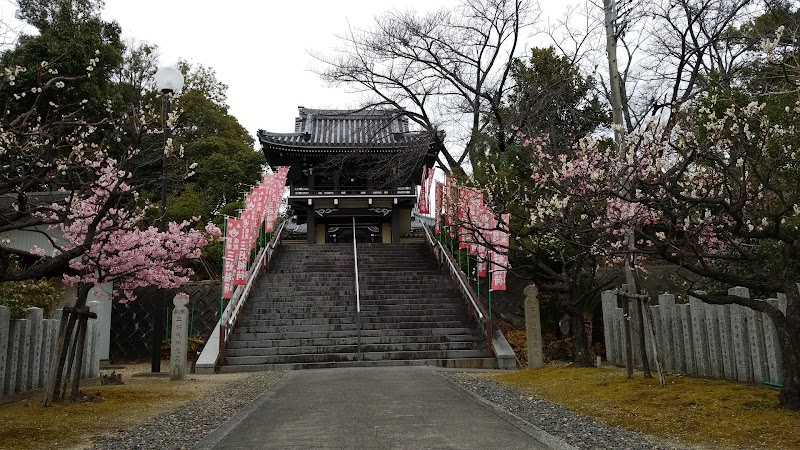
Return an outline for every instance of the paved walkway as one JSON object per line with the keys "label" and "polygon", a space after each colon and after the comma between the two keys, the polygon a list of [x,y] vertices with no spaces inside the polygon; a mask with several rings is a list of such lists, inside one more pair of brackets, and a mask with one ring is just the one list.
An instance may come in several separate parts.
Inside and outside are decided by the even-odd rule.
{"label": "paved walkway", "polygon": [[195,448],[237,449],[249,448],[414,449],[531,449],[564,448],[558,440],[479,400],[427,367],[387,367],[383,368],[358,368],[294,371],[198,444]]}

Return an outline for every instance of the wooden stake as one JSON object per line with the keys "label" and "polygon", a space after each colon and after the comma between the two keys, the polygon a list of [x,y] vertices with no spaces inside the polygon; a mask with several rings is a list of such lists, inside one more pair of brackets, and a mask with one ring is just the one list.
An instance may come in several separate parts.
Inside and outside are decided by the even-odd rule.
{"label": "wooden stake", "polygon": [[659,386],[664,387],[666,386],[665,375],[664,375],[662,358],[658,350],[658,345],[654,327],[654,320],[651,309],[646,305],[646,301],[643,301],[645,316],[647,321],[649,334],[650,334],[655,363],[659,378]]}
{"label": "wooden stake", "polygon": [[47,407],[51,406],[59,383],[60,383],[60,376],[56,373],[60,367],[60,361],[66,339],[67,329],[67,323],[69,319],[69,313],[62,310],[62,314],[60,322],[58,336],[53,354],[50,361],[50,368],[48,373],[48,377],[46,385],[46,394],[43,406]]}
{"label": "wooden stake", "polygon": [[640,350],[642,357],[642,362],[644,377],[647,378],[652,378],[652,373],[650,368],[649,359],[647,355],[647,349],[645,337],[645,310],[646,308],[644,300],[638,296],[637,301],[639,308],[639,340]]}
{"label": "wooden stake", "polygon": [[75,368],[73,376],[71,397],[72,401],[78,401],[80,389],[79,391],[82,372],[84,348],[85,348],[86,333],[88,326],[88,316],[82,315],[79,320],[77,341],[75,347],[77,348],[75,358]]}

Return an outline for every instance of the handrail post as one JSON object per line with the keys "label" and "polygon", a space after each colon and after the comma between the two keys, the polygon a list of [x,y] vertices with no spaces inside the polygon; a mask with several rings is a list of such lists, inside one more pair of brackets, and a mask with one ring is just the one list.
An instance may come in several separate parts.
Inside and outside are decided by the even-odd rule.
{"label": "handrail post", "polygon": [[353,242],[354,262],[355,283],[356,305],[357,337],[357,350],[358,360],[361,360],[361,335],[360,300],[359,272],[358,267],[358,260],[356,240],[355,217],[352,217],[352,230]]}

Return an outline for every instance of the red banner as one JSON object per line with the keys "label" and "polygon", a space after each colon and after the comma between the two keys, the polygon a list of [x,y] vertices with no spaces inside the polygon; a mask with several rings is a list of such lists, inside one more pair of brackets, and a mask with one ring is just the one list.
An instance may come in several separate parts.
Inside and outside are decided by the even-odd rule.
{"label": "red banner", "polygon": [[478,218],[478,246],[479,276],[482,277],[486,277],[488,266],[489,248],[492,244],[493,231],[491,230],[493,213],[492,209],[487,206],[483,205]]}
{"label": "red banner", "polygon": [[459,249],[463,249],[468,248],[468,240],[469,236],[465,225],[467,222],[467,216],[469,201],[469,190],[466,188],[459,188],[458,205],[458,219]]}
{"label": "red banner", "polygon": [[241,213],[240,218],[241,225],[240,229],[239,252],[236,262],[234,281],[235,285],[245,285],[247,276],[247,267],[250,257],[251,243],[254,233],[252,211],[247,209]]}
{"label": "red banner", "polygon": [[446,224],[448,228],[448,231],[451,237],[455,237],[455,226],[457,211],[458,193],[459,191],[454,178],[455,177],[449,176],[446,179],[446,209],[445,213],[446,217]]}
{"label": "red banner", "polygon": [[470,195],[468,201],[468,209],[467,213],[470,255],[478,255],[478,248],[480,228],[479,220],[483,205],[483,193],[475,190],[470,190]]}
{"label": "red banner", "polygon": [[442,208],[443,199],[444,191],[444,185],[438,181],[436,181],[435,188],[435,194],[434,217],[436,219],[436,223],[435,230],[436,234],[440,234],[440,227]]}
{"label": "red banner", "polygon": [[226,226],[225,249],[223,263],[223,298],[228,299],[232,297],[235,285],[234,283],[236,272],[236,267],[241,239],[241,220],[228,217],[226,220]]}
{"label": "red banner", "polygon": [[509,214],[502,214],[501,221],[493,232],[494,235],[493,244],[494,251],[492,255],[492,267],[491,290],[506,290],[506,275],[508,264],[508,248],[510,240],[508,230]]}

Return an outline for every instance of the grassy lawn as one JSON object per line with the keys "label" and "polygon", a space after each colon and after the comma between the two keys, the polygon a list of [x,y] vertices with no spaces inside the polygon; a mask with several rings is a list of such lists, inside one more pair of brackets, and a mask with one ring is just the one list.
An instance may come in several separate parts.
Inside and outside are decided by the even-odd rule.
{"label": "grassy lawn", "polygon": [[168,378],[125,377],[123,385],[88,386],[81,389],[89,396],[99,397],[100,401],[90,401],[75,403],[57,403],[48,408],[43,407],[41,394],[10,404],[0,406],[0,449],[83,448],[89,446],[93,438],[138,425],[161,413],[176,409],[191,400],[233,381],[239,374],[233,376],[221,375],[189,375],[184,382],[170,382]]}
{"label": "grassy lawn", "polygon": [[576,412],[598,418],[604,422],[687,444],[699,445],[715,448],[745,448],[800,449],[800,413],[779,408],[777,391],[766,387],[735,382],[676,376],[667,376],[667,387],[660,388],[656,379],[644,379],[640,372],[631,380],[626,379],[624,370],[616,368],[578,368],[567,366],[550,365],[542,369],[518,371],[487,376],[492,379],[563,405]]}

